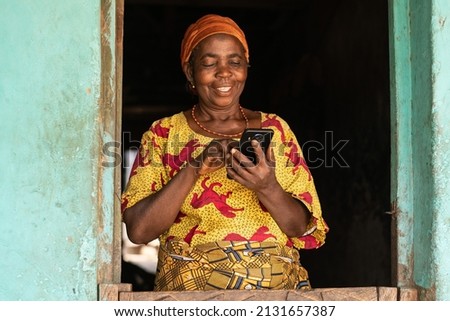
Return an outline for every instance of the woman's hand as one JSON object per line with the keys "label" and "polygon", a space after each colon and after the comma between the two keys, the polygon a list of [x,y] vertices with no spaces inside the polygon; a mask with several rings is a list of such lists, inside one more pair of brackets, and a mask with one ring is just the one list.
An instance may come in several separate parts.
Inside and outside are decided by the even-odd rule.
{"label": "woman's hand", "polygon": [[275,158],[273,154],[273,150],[270,145],[265,154],[257,140],[252,140],[252,146],[256,155],[257,160],[256,165],[236,148],[232,149],[227,162],[227,168],[228,176],[248,188],[255,191],[261,191],[265,189],[273,187],[277,182],[275,174]]}
{"label": "woman's hand", "polygon": [[229,156],[233,147],[237,147],[239,143],[237,141],[230,139],[215,139],[210,142],[205,148],[202,153],[190,162],[190,166],[197,168],[197,174],[200,175],[211,173],[223,167],[227,164],[226,160]]}

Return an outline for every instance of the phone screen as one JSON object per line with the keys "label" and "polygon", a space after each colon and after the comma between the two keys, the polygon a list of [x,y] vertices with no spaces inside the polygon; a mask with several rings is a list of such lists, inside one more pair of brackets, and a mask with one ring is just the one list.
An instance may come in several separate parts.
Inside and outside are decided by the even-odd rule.
{"label": "phone screen", "polygon": [[266,149],[269,147],[271,140],[273,136],[273,129],[249,128],[244,131],[241,137],[239,145],[240,151],[247,157],[256,165],[257,159],[254,150],[250,142],[254,139],[257,140],[260,144],[265,154]]}

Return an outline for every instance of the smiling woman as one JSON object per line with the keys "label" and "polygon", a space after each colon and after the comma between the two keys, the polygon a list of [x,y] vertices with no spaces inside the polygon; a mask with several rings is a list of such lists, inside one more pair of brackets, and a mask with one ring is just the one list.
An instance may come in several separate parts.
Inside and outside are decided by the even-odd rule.
{"label": "smiling woman", "polygon": [[[204,134],[211,134],[211,131],[206,128],[215,128],[215,135],[226,137],[237,137],[241,135],[245,127],[249,125],[249,121],[255,121],[258,117],[253,113],[248,112],[250,120],[239,104],[239,98],[243,91],[247,75],[247,63],[244,57],[245,52],[240,43],[235,37],[223,34],[216,34],[210,36],[199,44],[188,62],[183,64],[183,70],[193,90],[195,90],[199,98],[199,105],[193,107],[191,115],[195,123]],[[206,106],[212,109],[225,111],[224,107],[235,105],[237,108],[238,114],[227,113],[223,112],[221,116],[211,115]],[[196,116],[196,112],[201,115]],[[204,118],[202,122],[200,118]]]}
{"label": "smiling woman", "polygon": [[[229,18],[216,15],[205,15],[186,30],[180,55],[182,68],[191,91],[199,98],[194,106],[186,110],[158,120],[143,134],[139,152],[132,167],[130,177],[122,197],[123,220],[126,225],[128,236],[133,243],[145,244],[155,239],[160,241],[155,291],[235,289],[311,289],[307,270],[301,265],[299,250],[317,248],[323,245],[328,228],[322,216],[321,207],[312,176],[307,166],[297,139],[287,122],[276,114],[257,111],[242,107],[239,101],[247,80],[249,57],[249,49],[243,32],[235,22]],[[273,130],[272,145],[264,152],[256,139],[252,143],[257,160],[256,165],[237,149],[239,139],[247,128],[263,128]]]}

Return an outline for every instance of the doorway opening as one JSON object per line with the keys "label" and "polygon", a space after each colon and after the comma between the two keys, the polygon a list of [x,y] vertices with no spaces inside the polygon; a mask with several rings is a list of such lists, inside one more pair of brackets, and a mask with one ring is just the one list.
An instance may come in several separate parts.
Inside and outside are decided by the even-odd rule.
{"label": "doorway opening", "polygon": [[[180,43],[186,27],[205,13],[215,13],[231,17],[243,28],[249,44],[251,67],[241,103],[247,108],[276,113],[288,121],[298,138],[311,170],[321,202],[324,217],[330,228],[325,245],[317,250],[301,252],[302,263],[308,269],[313,287],[372,286],[391,286],[391,217],[387,213],[390,209],[390,118],[389,83],[388,1],[326,0],[320,2],[303,0],[281,1],[242,0],[238,1],[195,1],[194,5],[187,1],[129,0],[125,2],[124,18],[122,143],[131,160],[142,136],[154,120],[191,107],[192,100],[185,90],[185,80],[179,64]],[[130,247],[123,257],[122,282],[132,284],[135,291],[152,289],[152,268],[145,259],[141,265],[138,260],[152,254],[149,247]],[[124,186],[130,165],[125,161],[123,165]]]}

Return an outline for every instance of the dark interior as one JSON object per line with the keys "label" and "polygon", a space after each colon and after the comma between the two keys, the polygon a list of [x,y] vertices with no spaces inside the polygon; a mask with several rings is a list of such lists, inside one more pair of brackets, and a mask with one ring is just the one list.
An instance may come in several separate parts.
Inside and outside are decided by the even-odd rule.
{"label": "dark interior", "polygon": [[[387,213],[390,209],[390,124],[388,23],[387,0],[296,0],[288,1],[250,0],[224,1],[126,0],[124,15],[123,98],[123,149],[138,145],[142,134],[154,120],[191,107],[193,101],[185,88],[185,79],[180,66],[179,56],[181,39],[187,26],[205,13],[215,13],[228,16],[235,20],[245,32],[250,49],[250,64],[249,75],[241,103],[247,108],[277,113],[289,122],[301,144],[315,181],[322,206],[323,214],[330,228],[325,245],[318,250],[301,251],[303,265],[309,270],[312,287],[371,286],[391,286],[391,218]],[[135,290],[148,289],[145,279],[152,278],[133,266],[123,265],[122,282],[133,283]]]}

